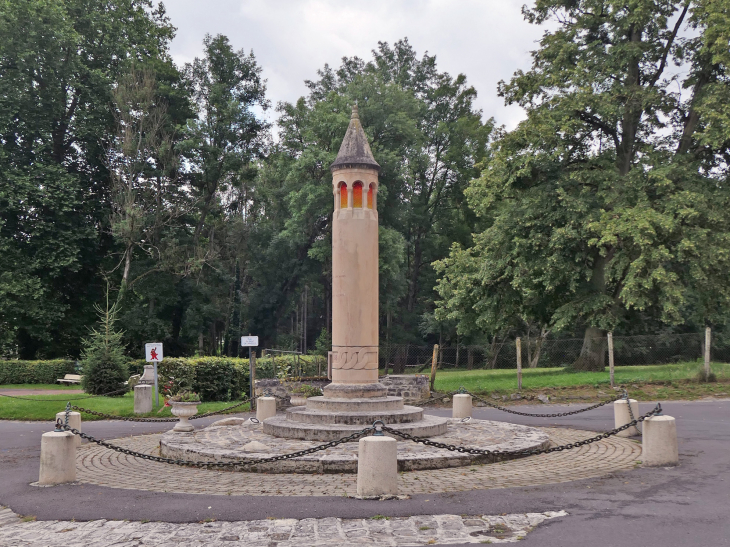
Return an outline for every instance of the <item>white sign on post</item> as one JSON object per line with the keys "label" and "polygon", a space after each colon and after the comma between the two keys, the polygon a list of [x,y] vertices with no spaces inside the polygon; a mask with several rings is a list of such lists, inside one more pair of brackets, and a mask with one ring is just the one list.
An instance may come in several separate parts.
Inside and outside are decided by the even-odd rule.
{"label": "white sign on post", "polygon": [[258,345],[258,336],[242,336],[241,341],[241,346],[246,347],[257,347]]}
{"label": "white sign on post", "polygon": [[145,343],[146,359],[147,362],[159,362],[163,360],[163,347],[162,343]]}
{"label": "white sign on post", "polygon": [[154,378],[155,396],[156,406],[159,407],[159,395],[158,382],[157,363],[163,360],[163,347],[162,343],[145,343],[146,361],[154,363]]}

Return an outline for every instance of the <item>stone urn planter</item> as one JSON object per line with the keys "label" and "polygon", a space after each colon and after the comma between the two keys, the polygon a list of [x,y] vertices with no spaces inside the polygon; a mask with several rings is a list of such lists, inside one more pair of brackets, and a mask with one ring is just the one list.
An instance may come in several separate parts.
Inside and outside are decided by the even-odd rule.
{"label": "stone urn planter", "polygon": [[294,394],[290,396],[290,404],[293,406],[304,406],[306,405],[307,397],[306,397],[302,395]]}
{"label": "stone urn planter", "polygon": [[171,409],[171,413],[179,418],[179,422],[174,426],[173,431],[180,432],[190,432],[194,431],[194,426],[190,423],[188,419],[196,414],[197,414],[197,407],[200,403],[200,401],[190,402],[180,402],[170,401]]}

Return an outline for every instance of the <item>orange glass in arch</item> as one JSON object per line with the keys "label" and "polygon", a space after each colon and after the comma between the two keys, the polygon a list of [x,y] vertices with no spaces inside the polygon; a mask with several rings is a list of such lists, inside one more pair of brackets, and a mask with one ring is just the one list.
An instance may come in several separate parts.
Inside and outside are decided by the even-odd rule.
{"label": "orange glass in arch", "polygon": [[373,186],[374,185],[370,184],[369,189],[367,193],[367,206],[368,210],[373,208],[373,195],[374,191]]}
{"label": "orange glass in arch", "polygon": [[340,207],[343,208],[347,208],[348,204],[347,187],[346,183],[342,182],[341,184],[340,182]]}
{"label": "orange glass in arch", "polygon": [[353,188],[353,208],[363,208],[363,184],[360,182],[355,182]]}

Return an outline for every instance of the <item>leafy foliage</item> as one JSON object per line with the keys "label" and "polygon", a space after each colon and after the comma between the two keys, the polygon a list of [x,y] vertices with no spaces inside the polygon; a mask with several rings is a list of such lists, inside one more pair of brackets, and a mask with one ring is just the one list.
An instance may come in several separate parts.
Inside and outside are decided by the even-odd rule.
{"label": "leafy foliage", "polygon": [[[501,132],[495,143],[493,159],[465,193],[482,226],[470,248],[454,244],[449,258],[439,263],[440,318],[457,320],[462,333],[528,323],[562,331],[584,326],[584,351],[574,365],[578,369],[603,369],[604,346],[592,341],[609,329],[641,330],[719,319],[730,297],[725,271],[730,267],[728,210],[727,166],[729,140],[718,138],[717,120],[729,108],[717,101],[728,88],[727,67],[715,40],[723,33],[713,24],[727,22],[715,2],[682,2],[643,0],[629,4],[589,0],[567,3],[555,0],[538,0],[534,8],[525,10],[526,19],[538,24],[553,19],[557,29],[545,32],[528,72],[518,72],[499,88],[507,103],[523,106],[528,116],[513,132]],[[691,37],[683,37],[678,30],[688,23]],[[676,93],[678,82],[688,93]]]}

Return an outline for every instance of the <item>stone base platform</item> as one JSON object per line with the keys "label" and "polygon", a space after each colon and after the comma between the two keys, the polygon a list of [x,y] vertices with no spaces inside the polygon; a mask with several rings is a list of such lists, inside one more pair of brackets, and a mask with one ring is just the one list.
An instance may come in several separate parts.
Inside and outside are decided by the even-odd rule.
{"label": "stone base platform", "polygon": [[[203,461],[247,460],[271,457],[314,447],[322,442],[272,437],[265,433],[261,425],[247,422],[241,425],[229,426],[212,425],[204,429],[189,433],[167,432],[160,437],[160,455],[170,458]],[[540,429],[507,423],[473,419],[468,422],[450,419],[442,419],[449,425],[446,433],[431,437],[433,441],[444,443],[498,451],[507,450],[523,450],[547,447],[550,442],[547,433]],[[345,443],[306,456],[247,467],[245,471],[267,473],[357,473],[358,443]],[[398,471],[409,471],[466,466],[476,463],[489,463],[497,459],[488,457],[465,454],[427,446],[409,441],[399,441],[398,446]],[[347,426],[359,431],[363,426]],[[267,420],[284,419],[284,415]],[[424,419],[435,418],[426,415]]]}
{"label": "stone base platform", "polygon": [[[447,419],[433,416],[424,416],[422,408],[404,405],[402,396],[385,396],[385,389],[379,384],[374,384],[379,387],[366,386],[369,389],[376,390],[377,397],[340,398],[319,396],[307,399],[306,406],[292,407],[287,410],[285,415],[265,419],[263,426],[263,433],[277,437],[314,441],[331,441],[340,439],[368,426],[379,420],[396,430],[416,436],[429,437],[446,434],[447,430]],[[361,386],[353,386],[361,390]]]}

